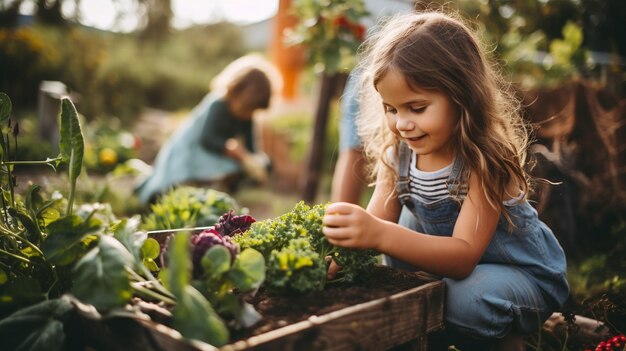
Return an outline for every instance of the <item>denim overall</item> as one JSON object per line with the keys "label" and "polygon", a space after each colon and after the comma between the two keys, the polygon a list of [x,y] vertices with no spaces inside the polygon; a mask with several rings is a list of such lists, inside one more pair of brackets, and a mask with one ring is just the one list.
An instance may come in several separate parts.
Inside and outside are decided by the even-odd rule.
{"label": "denim overall", "polygon": [[[550,229],[538,219],[537,212],[528,202],[524,201],[507,207],[515,227],[511,230],[508,221],[501,216],[494,236],[473,272],[463,280],[444,278],[446,285],[445,319],[448,326],[468,335],[483,338],[502,338],[512,330],[518,333],[531,333],[540,331],[542,324],[554,311],[562,306],[570,293],[566,277],[566,262],[564,252]],[[411,196],[409,191],[410,149],[402,142],[399,156],[399,180],[395,186],[402,206],[399,224],[419,232],[432,235],[451,236],[460,210],[460,204],[453,198],[463,184],[463,166],[460,157],[455,158],[447,184],[451,196],[426,204]],[[394,267],[415,270],[409,264],[388,257]]]}

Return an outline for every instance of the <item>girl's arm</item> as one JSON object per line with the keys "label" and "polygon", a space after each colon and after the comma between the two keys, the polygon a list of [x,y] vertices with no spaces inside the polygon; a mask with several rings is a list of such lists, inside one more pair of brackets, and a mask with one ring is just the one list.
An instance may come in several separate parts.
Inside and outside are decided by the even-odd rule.
{"label": "girl's arm", "polygon": [[217,99],[208,106],[202,131],[200,140],[202,147],[208,151],[221,154],[226,153],[226,143],[228,138],[224,132],[224,123],[228,123],[225,119],[228,114],[228,109],[225,101],[221,99]]}
{"label": "girl's arm", "polygon": [[495,231],[500,213],[489,205],[481,189],[476,176],[473,173],[470,177],[470,183],[468,195],[463,204],[451,237],[428,235],[416,232],[401,226],[396,223],[400,208],[399,204],[384,206],[385,198],[384,194],[376,189],[366,211],[355,205],[344,203],[335,203],[328,206],[324,221],[324,233],[333,245],[346,247],[374,249],[411,264],[419,269],[443,276],[459,279],[466,277],[472,272],[489,243]]}

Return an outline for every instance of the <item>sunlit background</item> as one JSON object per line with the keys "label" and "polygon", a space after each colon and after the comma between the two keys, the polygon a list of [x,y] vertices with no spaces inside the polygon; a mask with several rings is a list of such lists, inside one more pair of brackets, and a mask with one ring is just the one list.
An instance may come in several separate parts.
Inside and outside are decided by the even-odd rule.
{"label": "sunlit background", "polygon": [[[211,0],[205,1],[183,0],[172,0],[171,5],[173,16],[172,23],[175,28],[184,28],[197,24],[205,24],[224,20],[242,24],[257,22],[266,19],[275,15],[278,7],[278,0]],[[141,15],[144,10],[141,4],[136,1],[120,0],[116,1],[110,0],[81,0],[77,9],[76,2],[63,2],[62,11],[67,17],[78,13],[82,24],[100,29],[127,32],[135,30],[139,24]],[[23,1],[19,12],[26,15],[33,14],[36,6],[36,1]],[[8,0],[7,4],[13,2]]]}

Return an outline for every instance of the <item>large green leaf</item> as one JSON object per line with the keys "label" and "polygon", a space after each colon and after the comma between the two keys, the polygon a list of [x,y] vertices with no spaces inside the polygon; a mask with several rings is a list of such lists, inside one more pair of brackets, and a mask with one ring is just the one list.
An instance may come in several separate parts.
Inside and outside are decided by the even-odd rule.
{"label": "large green leaf", "polygon": [[215,245],[206,252],[201,261],[201,264],[205,273],[210,280],[216,280],[220,279],[223,274],[229,271],[231,264],[231,256],[230,252],[227,248],[222,245]]}
{"label": "large green leaf", "polygon": [[170,241],[168,247],[168,269],[161,271],[169,282],[168,286],[176,297],[176,307],[174,311],[173,325],[185,338],[201,340],[217,346],[225,345],[229,339],[229,332],[225,325],[211,305],[201,293],[189,284],[191,277],[191,261],[189,255],[189,232],[176,233]]}
{"label": "large green leaf", "polygon": [[188,232],[179,232],[173,236],[169,243],[167,250],[168,266],[167,272],[168,286],[177,299],[182,295],[185,288],[189,284],[191,276],[191,270],[192,264],[189,255],[189,246],[190,244]]}
{"label": "large green leaf", "polygon": [[72,211],[73,199],[75,188],[77,178],[81,171],[84,152],[84,141],[76,109],[73,103],[67,98],[62,98],[61,121],[61,134],[59,148],[62,161],[68,163],[70,187],[70,194],[68,197],[68,209],[67,214],[70,215]]}
{"label": "large green leaf", "polygon": [[177,304],[174,311],[173,324],[174,328],[180,332],[185,338],[200,340],[216,346],[221,346],[225,344],[229,341],[229,332],[224,323],[208,302],[200,292],[191,286],[187,285],[181,292],[177,299]]}
{"label": "large green leaf", "polygon": [[10,311],[14,311],[19,308],[32,305],[46,299],[46,295],[42,290],[40,282],[32,276],[20,276],[10,279],[0,290],[0,311],[6,313]]}
{"label": "large green leaf", "polygon": [[[146,232],[140,231],[138,229],[141,222],[140,216],[136,215],[128,219],[124,219],[115,224],[111,228],[114,234],[114,237],[124,245],[131,253],[135,260],[135,264],[142,264],[150,271],[157,271],[160,269],[154,260],[160,255],[160,245],[155,239],[149,238]],[[139,269],[141,267],[135,267]]]}
{"label": "large green leaf", "polygon": [[155,260],[159,257],[160,253],[160,245],[156,239],[150,238],[146,238],[142,246],[140,251],[143,263],[146,268],[153,272],[160,270]]}
{"label": "large green leaf", "polygon": [[0,338],[3,350],[29,350],[33,351],[42,350],[48,351],[63,350],[65,339],[65,334],[63,328],[63,322],[71,311],[73,307],[68,297],[63,297],[58,299],[48,300],[28,307],[20,310],[0,321]]}
{"label": "large green leaf", "polygon": [[238,289],[243,292],[247,292],[258,288],[263,282],[265,278],[265,260],[261,253],[253,249],[249,248],[242,251],[237,258],[232,268],[229,273],[229,276]]}
{"label": "large green leaf", "polygon": [[133,257],[121,243],[111,236],[104,235],[100,237],[98,246],[85,255],[76,265],[74,269],[75,274],[72,292],[78,299],[86,303],[94,305],[99,310],[108,310],[115,307],[120,307],[129,301],[132,296],[130,282],[126,269],[132,267]]}
{"label": "large green leaf", "polygon": [[91,217],[86,221],[76,215],[69,216],[60,218],[48,224],[47,228],[48,234],[42,243],[41,248],[45,256],[52,264],[65,265],[69,264],[75,261],[82,253],[84,246],[83,240],[90,234],[95,232],[100,228],[101,222],[97,219]]}
{"label": "large green leaf", "polygon": [[145,240],[147,239],[147,233],[138,231],[138,229],[140,222],[140,216],[134,216],[127,219],[123,219],[111,226],[115,238],[126,247],[126,248],[133,256],[137,261],[141,261],[141,249]]}

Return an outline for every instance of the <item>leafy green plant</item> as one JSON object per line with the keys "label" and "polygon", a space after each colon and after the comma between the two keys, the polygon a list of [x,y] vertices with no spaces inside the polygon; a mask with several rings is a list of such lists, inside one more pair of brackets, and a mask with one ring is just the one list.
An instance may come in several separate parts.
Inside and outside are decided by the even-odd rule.
{"label": "leafy green plant", "polygon": [[[61,153],[55,158],[38,161],[21,161],[15,160],[11,151],[17,147],[18,125],[11,123],[11,101],[6,94],[0,92],[0,119],[1,131],[0,144],[2,155],[0,166],[0,187],[1,191],[0,228],[0,276],[4,277],[0,282],[0,316],[26,305],[49,298],[60,296],[71,285],[69,265],[77,260],[92,244],[93,238],[91,234],[99,228],[101,223],[90,214],[83,218],[72,214],[73,192],[76,177],[80,171],[82,154],[82,136],[74,105],[67,99],[62,99],[61,129],[62,137]],[[16,182],[13,171],[16,166],[45,164],[55,169],[61,161],[69,163],[71,187],[64,216],[60,207],[63,202],[60,193],[48,200],[44,199],[38,186],[34,185],[29,188],[23,200],[15,194],[14,187]]]}
{"label": "leafy green plant", "polygon": [[233,321],[233,327],[237,328],[250,326],[257,322],[261,317],[252,306],[244,300],[244,296],[254,294],[265,278],[265,262],[263,256],[257,251],[253,249],[246,249],[238,253],[233,257],[232,252],[222,245],[215,245],[204,253],[201,262],[203,273],[193,284],[196,288],[204,294],[220,315]]}
{"label": "leafy green plant", "polygon": [[620,222],[613,227],[606,243],[610,243],[609,247],[600,252],[595,253],[586,257],[579,262],[571,262],[568,268],[568,278],[572,292],[572,296],[576,299],[583,300],[587,297],[602,294],[600,293],[619,294],[626,295],[626,258],[624,254],[626,247],[626,242],[624,234],[626,230],[626,222]]}
{"label": "leafy green plant", "polygon": [[292,31],[288,33],[288,43],[304,45],[310,62],[319,65],[319,71],[324,71],[328,73],[347,72],[355,65],[356,61],[355,55],[358,48],[365,36],[366,29],[360,22],[362,18],[369,15],[363,0],[336,0],[332,1],[320,0],[296,0],[293,5],[295,16],[300,20]]}
{"label": "leafy green plant", "polygon": [[[71,290],[78,297],[102,310],[107,310],[125,304],[132,295],[132,291],[146,291],[141,285],[133,285],[134,281],[148,282],[151,273],[143,267],[143,260],[149,262],[149,257],[139,257],[142,266],[134,265],[131,256],[120,242],[111,235],[116,228],[126,225],[127,221],[118,222],[112,214],[109,207],[100,204],[78,206],[75,213],[73,202],[77,178],[81,171],[84,142],[76,109],[68,98],[61,101],[61,128],[60,153],[58,157],[41,161],[17,161],[12,159],[11,146],[8,132],[4,134],[10,127],[11,102],[7,95],[0,93],[0,120],[8,125],[3,130],[0,180],[2,192],[2,204],[0,224],[0,279],[0,316],[4,316],[24,306],[43,301],[57,298]],[[12,173],[15,166],[46,164],[55,169],[62,162],[67,163],[70,187],[67,200],[56,191],[47,201],[37,185],[30,186],[23,200],[14,193],[15,177]],[[143,275],[135,273],[132,280],[127,272],[130,268],[139,270]],[[136,230],[140,220],[135,219],[130,229]],[[153,279],[149,282],[158,289],[160,285]],[[162,301],[172,295],[164,292]],[[13,136],[17,137],[17,127],[13,127]],[[140,246],[148,239],[142,238]]]}
{"label": "leafy green plant", "polygon": [[[1,198],[0,221],[0,322],[0,336],[14,339],[16,333],[22,337],[11,343],[11,348],[32,350],[45,348],[55,350],[65,349],[66,335],[72,331],[64,329],[70,313],[75,308],[91,308],[103,313],[109,313],[130,303],[132,296],[160,303],[170,307],[175,306],[174,323],[185,336],[219,344],[228,341],[228,333],[217,314],[213,312],[209,302],[189,284],[184,255],[172,256],[173,267],[168,284],[173,288],[171,293],[152,273],[156,265],[154,260],[159,254],[159,244],[144,232],[138,230],[140,222],[139,216],[118,221],[110,218],[110,207],[97,205],[81,206],[74,212],[73,199],[76,179],[82,168],[83,137],[74,105],[67,99],[62,100],[60,156],[42,161],[12,161],[8,129],[15,138],[17,127],[10,128],[11,103],[9,97],[0,92],[0,121],[2,125],[0,175]],[[69,197],[65,202],[61,195],[53,195],[51,200],[46,200],[41,196],[38,186],[31,186],[23,201],[14,192],[15,177],[12,172],[15,165],[36,164],[47,164],[55,168],[61,162],[68,163],[70,186]],[[238,275],[245,284],[238,287],[253,287],[249,277],[259,278],[258,268],[250,274],[249,270],[259,265],[252,257],[253,265],[241,263]],[[198,309],[203,312],[199,318],[212,321],[210,333],[195,333],[198,326],[193,324]],[[88,304],[82,307],[75,307],[76,304]],[[62,216],[62,207],[67,208]],[[125,313],[132,318],[134,313]],[[104,216],[97,213],[104,210]]]}
{"label": "leafy green plant", "polygon": [[[248,327],[257,322],[261,317],[249,303],[245,302],[245,297],[254,294],[265,279],[265,260],[259,252],[253,249],[240,250],[238,246],[231,241],[231,236],[246,231],[256,219],[248,215],[235,215],[232,209],[220,217],[215,225],[198,233],[191,235],[185,255],[191,256],[191,284],[205,296],[221,317],[225,318],[232,328]],[[170,261],[173,255],[182,255],[175,251],[172,242],[178,234],[172,233],[166,239],[161,252],[164,267],[160,274],[164,276],[164,280],[168,281]]]}
{"label": "leafy green plant", "polygon": [[186,337],[207,341],[219,346],[228,342],[229,334],[228,330],[211,305],[198,290],[190,285],[191,277],[191,262],[189,258],[189,233],[179,233],[172,238],[170,253],[170,263],[167,270],[163,271],[163,276],[178,302],[174,310],[173,326]]}
{"label": "leafy green plant", "polygon": [[119,165],[131,159],[138,157],[138,151],[141,145],[141,138],[124,129],[119,118],[110,117],[108,118],[97,118],[87,123],[84,132],[86,140],[84,162],[85,168],[91,172],[106,173],[113,171]]}
{"label": "leafy green plant", "polygon": [[352,282],[360,273],[369,270],[376,262],[376,252],[369,250],[361,250],[342,248],[331,245],[322,234],[322,219],[326,205],[321,204],[310,207],[301,201],[290,211],[276,218],[253,223],[248,231],[233,236],[233,241],[239,244],[242,249],[253,248],[259,251],[265,258],[267,262],[267,278],[264,285],[271,290],[280,291],[294,291],[303,292],[324,289],[326,282],[326,258],[330,257],[343,267],[339,275],[331,282]]}
{"label": "leafy green plant", "polygon": [[191,227],[201,227],[214,225],[218,220],[221,215],[232,209],[239,213],[239,207],[235,200],[228,194],[211,189],[198,188],[187,186],[181,186],[171,190],[161,197],[155,204],[151,205],[149,214],[144,217],[144,222],[142,226],[143,230],[156,230],[173,229]]}

